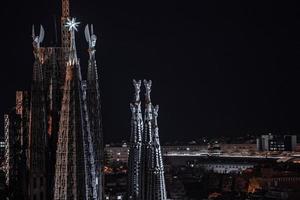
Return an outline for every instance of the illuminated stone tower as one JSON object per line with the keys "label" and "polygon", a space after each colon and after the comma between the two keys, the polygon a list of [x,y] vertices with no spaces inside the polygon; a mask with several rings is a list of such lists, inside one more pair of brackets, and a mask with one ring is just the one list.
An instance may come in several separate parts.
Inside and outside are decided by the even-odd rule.
{"label": "illuminated stone tower", "polygon": [[158,124],[157,122],[158,112],[159,107],[157,106],[153,108],[152,109],[152,114],[151,114],[153,118],[152,131],[152,143],[148,146],[150,146],[147,157],[147,161],[148,161],[146,169],[147,175],[146,199],[149,200],[165,200],[167,199],[165,182],[164,173],[164,168],[163,164],[161,148],[159,139]]}
{"label": "illuminated stone tower", "polygon": [[29,144],[29,199],[34,200],[40,200],[46,198],[46,160],[47,146],[46,113],[46,105],[45,98],[44,81],[42,65],[43,65],[44,59],[40,45],[43,40],[44,36],[44,30],[42,26],[40,26],[40,32],[39,36],[36,36],[33,27],[33,44],[35,60],[33,68],[33,77],[31,89],[30,117]]}
{"label": "illuminated stone tower", "polygon": [[140,100],[139,94],[141,82],[134,82],[136,92],[135,95],[135,102],[131,104],[132,116],[131,126],[132,128],[129,159],[129,179],[128,198],[131,199],[154,200],[165,200],[167,199],[162,156],[161,148],[159,138],[158,124],[157,120],[159,107],[152,104],[151,99],[151,94],[152,80],[148,81],[144,80],[145,92],[145,104],[144,119],[142,119]]}
{"label": "illuminated stone tower", "polygon": [[144,153],[144,161],[142,181],[144,184],[142,189],[144,194],[143,199],[148,200],[163,200],[167,199],[166,194],[165,182],[164,175],[164,171],[162,159],[161,149],[159,139],[157,119],[158,115],[158,106],[153,106],[151,102],[151,94],[152,80],[148,81],[144,80],[144,84],[146,92],[145,93],[145,102],[144,125],[145,129],[144,130],[143,141],[144,149],[143,147]]}
{"label": "illuminated stone tower", "polygon": [[79,62],[77,55],[75,41],[75,32],[79,23],[73,18],[72,20],[68,19],[66,25],[71,33],[71,38],[68,63],[67,62],[61,113],[57,148],[55,174],[55,179],[54,200],[60,200],[64,199],[67,200],[98,199],[97,195],[96,174],[94,154],[93,143],[90,128],[85,92],[83,86]]}
{"label": "illuminated stone tower", "polygon": [[65,25],[67,21],[69,17],[70,19],[70,7],[69,0],[62,0],[62,8],[61,25],[61,46],[67,50],[70,46],[71,40],[71,35],[67,28],[66,29]]}
{"label": "illuminated stone tower", "polygon": [[132,110],[131,127],[130,145],[128,163],[129,167],[128,178],[128,199],[132,199],[137,200],[141,199],[141,167],[140,169],[141,163],[142,140],[143,126],[143,122],[141,110],[140,91],[141,81],[137,81],[133,80],[133,84],[135,89],[134,101],[130,104],[131,112]]}
{"label": "illuminated stone tower", "polygon": [[100,92],[97,65],[95,55],[96,50],[95,47],[97,39],[96,34],[95,36],[92,24],[90,28],[87,24],[85,30],[85,37],[87,42],[89,46],[88,53],[89,51],[89,57],[87,75],[87,91],[86,89],[87,97],[87,101],[90,124],[91,135],[93,142],[93,146],[95,153],[96,177],[96,181],[98,197],[101,200],[103,197],[103,186],[104,188],[103,173],[104,158],[103,149],[103,133],[102,122],[100,98]]}
{"label": "illuminated stone tower", "polygon": [[28,135],[28,124],[29,112],[28,97],[28,93],[24,91],[16,91],[16,106],[12,109],[10,113],[4,115],[4,122],[5,144],[5,163],[6,183],[8,187],[7,196],[11,199],[27,199],[27,185],[28,187],[27,178],[27,172],[26,159],[27,155]]}
{"label": "illuminated stone tower", "polygon": [[16,114],[20,117],[21,121],[20,128],[19,132],[20,134],[18,138],[20,140],[21,150],[19,155],[20,163],[19,162],[20,168],[20,173],[17,175],[19,176],[21,180],[19,180],[20,188],[19,188],[22,192],[23,199],[26,199],[28,195],[28,164],[29,150],[28,152],[29,132],[29,114],[30,116],[29,109],[30,108],[29,101],[29,95],[27,91],[16,91]]}
{"label": "illuminated stone tower", "polygon": [[[32,31],[34,60],[32,84],[30,97],[30,109],[22,110],[21,103],[25,100],[29,105],[26,93],[17,93],[16,117],[5,116],[8,125],[16,124],[17,130],[9,132],[21,137],[19,141],[22,154],[22,168],[28,169],[28,173],[22,174],[22,179],[26,182],[19,182],[20,189],[22,186],[23,199],[37,200],[67,199],[102,199],[103,193],[103,179],[102,175],[103,161],[103,144],[99,87],[95,52],[96,36],[93,31],[93,26],[86,28],[86,38],[89,44],[89,51],[90,55],[86,85],[82,79],[79,62],[77,55],[75,41],[75,32],[78,24],[74,19],[70,20],[70,9],[69,0],[61,0],[62,9],[61,20],[61,45],[56,44],[52,47],[41,47],[46,32],[41,25],[39,35],[35,34],[36,30],[33,25]],[[6,126],[8,131],[10,126]]]}

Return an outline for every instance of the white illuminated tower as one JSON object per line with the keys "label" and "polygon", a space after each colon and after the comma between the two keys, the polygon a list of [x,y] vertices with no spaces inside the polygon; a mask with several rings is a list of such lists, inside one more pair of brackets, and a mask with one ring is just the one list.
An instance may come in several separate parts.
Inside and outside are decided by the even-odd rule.
{"label": "white illuminated tower", "polygon": [[164,173],[164,169],[162,157],[161,147],[159,137],[158,125],[157,120],[159,107],[157,106],[152,109],[153,120],[152,129],[152,142],[150,146],[150,151],[147,153],[151,154],[147,156],[149,161],[146,170],[147,174],[147,178],[146,199],[149,200],[163,200],[167,199],[165,182]]}
{"label": "white illuminated tower", "polygon": [[164,169],[162,159],[161,148],[159,140],[159,136],[157,119],[158,115],[158,106],[153,106],[151,99],[151,93],[152,81],[150,80],[148,81],[144,80],[144,84],[146,92],[145,93],[145,104],[144,123],[143,148],[143,156],[142,154],[144,160],[142,170],[143,175],[142,178],[142,182],[144,183],[142,188],[143,192],[143,200],[163,200],[167,199],[166,193],[164,173]]}
{"label": "white illuminated tower", "polygon": [[[159,107],[152,104],[151,99],[151,94],[152,80],[148,81],[144,80],[145,91],[145,105],[144,120],[142,118],[140,100],[139,94],[141,82],[134,81],[135,91],[136,89],[135,102],[131,105],[132,115],[131,128],[132,126],[129,160],[129,186],[128,195],[129,199],[156,200],[166,200],[167,198],[164,174],[164,169],[161,148],[159,138],[158,124],[157,120]],[[142,126],[142,119],[144,121]]]}
{"label": "white illuminated tower", "polygon": [[93,142],[93,147],[95,151],[96,178],[97,189],[98,197],[101,200],[103,197],[103,191],[104,183],[103,178],[104,180],[103,173],[104,158],[103,149],[103,133],[102,122],[101,109],[100,92],[97,65],[95,55],[96,49],[95,49],[97,38],[94,32],[93,25],[86,25],[85,32],[85,36],[87,43],[88,41],[89,49],[88,47],[89,57],[87,75],[87,92],[86,90],[87,98],[87,102],[89,115],[90,125],[91,134]]}
{"label": "white illuminated tower", "polygon": [[67,21],[66,25],[71,33],[71,38],[68,63],[67,62],[61,113],[58,137],[55,172],[55,178],[54,199],[57,200],[81,200],[98,199],[97,195],[95,162],[94,155],[93,143],[90,129],[88,113],[82,80],[79,62],[77,56],[75,40],[75,32],[79,23],[73,18]]}
{"label": "white illuminated tower", "polygon": [[138,200],[141,199],[141,167],[140,169],[141,163],[141,153],[142,151],[141,147],[142,143],[143,123],[141,108],[140,94],[141,80],[137,81],[133,80],[133,84],[135,89],[134,101],[130,105],[131,110],[132,114],[131,123],[131,131],[130,142],[129,155],[129,159],[128,166],[129,164],[128,181],[128,199]]}

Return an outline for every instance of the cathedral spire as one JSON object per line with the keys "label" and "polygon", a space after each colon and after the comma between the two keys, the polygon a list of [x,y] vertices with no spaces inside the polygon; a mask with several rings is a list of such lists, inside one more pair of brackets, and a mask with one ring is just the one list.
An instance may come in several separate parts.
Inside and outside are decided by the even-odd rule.
{"label": "cathedral spire", "polygon": [[[39,36],[35,36],[34,25],[33,28],[33,45],[34,51],[33,51],[35,58],[33,69],[33,77],[31,89],[30,114],[29,147],[29,199],[33,199],[37,194],[42,196],[43,199],[46,195],[46,188],[44,183],[46,183],[46,154],[47,150],[46,111],[45,92],[44,88],[43,53],[40,47],[40,43],[43,41],[44,35],[44,29],[40,25],[40,32]],[[36,190],[35,186],[38,179],[43,184],[44,185]]]}
{"label": "cathedral spire", "polygon": [[133,84],[135,89],[134,100],[135,103],[140,103],[140,94],[141,80],[138,81],[134,80],[133,79]]}
{"label": "cathedral spire", "polygon": [[85,30],[85,37],[89,47],[88,46],[89,57],[87,73],[87,102],[88,106],[90,123],[92,139],[93,139],[93,144],[95,152],[95,158],[97,185],[97,191],[99,199],[103,199],[103,189],[104,187],[103,178],[104,180],[103,173],[104,157],[103,138],[102,117],[101,112],[101,103],[100,92],[97,67],[95,55],[96,49],[95,49],[97,37],[94,33],[93,26],[86,25]]}
{"label": "cathedral spire", "polygon": [[94,34],[93,25],[86,25],[85,30],[85,37],[89,47],[88,46],[89,59],[87,77],[88,80],[92,80],[96,82],[96,85],[94,85],[98,87],[98,72],[95,55],[96,51],[95,47],[96,45],[97,40],[97,36]]}
{"label": "cathedral spire", "polygon": [[142,187],[141,192],[143,200],[166,200],[166,190],[165,185],[163,164],[162,157],[160,142],[159,143],[158,125],[157,121],[159,106],[153,106],[151,100],[151,91],[152,81],[144,80],[145,91],[145,102],[144,125],[144,129],[142,147],[142,151],[141,172],[142,182],[141,180]]}
{"label": "cathedral spire", "polygon": [[149,80],[150,81],[144,80],[144,84],[146,92],[145,95],[145,103],[147,104],[151,104],[151,92],[152,82],[153,81]]}
{"label": "cathedral spire", "polygon": [[65,200],[93,199],[98,200],[96,177],[95,156],[87,105],[85,85],[82,80],[80,66],[77,57],[75,39],[75,32],[79,23],[74,19],[67,19],[66,27],[71,33],[71,39],[68,64],[67,62],[61,112],[56,157],[55,178],[54,199],[56,200],[67,199]]}
{"label": "cathedral spire", "polygon": [[151,92],[152,82],[153,81],[149,80],[150,81],[144,80],[145,92],[145,109],[144,118],[145,130],[143,139],[145,145],[152,143],[152,130],[153,112],[152,113],[153,106],[151,102]]}
{"label": "cathedral spire", "polygon": [[151,160],[151,164],[149,170],[148,168],[147,193],[147,200],[165,200],[167,199],[165,182],[164,173],[164,169],[162,155],[161,147],[159,137],[159,132],[157,120],[158,116],[159,105],[153,107],[153,115],[154,117],[153,122],[153,142]]}
{"label": "cathedral spire", "polygon": [[66,23],[68,18],[70,18],[70,9],[69,0],[62,0],[62,8],[61,25],[61,39],[62,47],[67,48],[70,46],[70,41],[71,35],[67,28],[65,26]]}
{"label": "cathedral spire", "polygon": [[143,122],[141,110],[140,93],[141,81],[139,80],[140,81],[133,80],[133,85],[135,89],[134,100],[133,98],[133,103],[129,104],[132,112],[131,125],[130,147],[129,148],[129,163],[128,186],[128,199],[136,200],[140,200],[141,198],[141,167],[140,169],[141,164],[142,142]]}
{"label": "cathedral spire", "polygon": [[77,57],[76,45],[75,36],[75,31],[79,31],[78,30],[77,28],[80,23],[81,22],[76,22],[76,18],[71,18],[73,19],[68,18],[65,27],[69,30],[71,34],[71,38],[69,55],[69,62],[73,65],[78,62]]}
{"label": "cathedral spire", "polygon": [[96,49],[95,49],[97,38],[98,37],[94,34],[94,30],[93,25],[94,24],[90,25],[90,28],[89,25],[86,25],[85,30],[85,37],[87,42],[89,46],[88,52],[89,51],[90,60],[95,60],[95,55]]}

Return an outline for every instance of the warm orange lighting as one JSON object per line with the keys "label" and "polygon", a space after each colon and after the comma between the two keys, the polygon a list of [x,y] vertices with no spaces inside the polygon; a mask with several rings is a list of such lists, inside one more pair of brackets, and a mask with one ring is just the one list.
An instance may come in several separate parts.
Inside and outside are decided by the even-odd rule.
{"label": "warm orange lighting", "polygon": [[259,178],[251,178],[249,181],[248,189],[248,193],[253,193],[257,190],[262,188],[262,180]]}

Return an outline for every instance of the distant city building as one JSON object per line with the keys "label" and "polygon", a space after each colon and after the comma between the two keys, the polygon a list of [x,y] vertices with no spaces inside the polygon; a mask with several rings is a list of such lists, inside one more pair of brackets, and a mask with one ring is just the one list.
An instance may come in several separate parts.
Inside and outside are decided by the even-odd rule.
{"label": "distant city building", "polygon": [[212,171],[216,173],[224,174],[229,173],[241,173],[245,170],[249,168],[253,168],[254,166],[254,164],[242,163],[237,163],[231,162],[233,163],[227,162],[220,163],[216,162],[208,162],[206,163],[200,163],[196,165],[199,167],[201,167],[207,171]]}
{"label": "distant city building", "polygon": [[106,145],[104,149],[105,155],[106,163],[119,162],[127,163],[128,162],[129,148],[126,143],[121,146],[114,146]]}
{"label": "distant city building", "polygon": [[203,155],[201,156],[210,155],[229,155],[253,155],[257,152],[256,148],[256,144],[233,144],[219,143],[221,144],[195,145],[174,145],[162,146],[163,155],[165,156],[180,155],[184,156],[185,154],[186,156],[193,155]]}
{"label": "distant city building", "polygon": [[284,140],[285,150],[288,151],[295,151],[297,147],[297,136],[295,135],[286,135],[284,136]]}
{"label": "distant city building", "polygon": [[262,135],[258,138],[257,139],[257,150],[260,151],[295,151],[297,146],[297,136],[295,135],[272,135],[271,133],[267,135]]}
{"label": "distant city building", "polygon": [[[199,167],[205,170],[205,171],[209,171],[220,174],[224,174],[235,173],[239,174],[248,169],[253,168],[261,163],[275,163],[276,161],[275,159],[259,158],[255,158],[233,157],[203,157],[201,158],[190,159],[188,162],[187,160],[188,166],[189,166],[193,168],[199,168]],[[174,158],[169,160],[172,161],[170,162],[177,164],[173,161],[177,159]]]}
{"label": "distant city building", "polygon": [[[251,155],[256,153],[256,144],[219,144],[217,149],[211,150],[208,145],[174,145],[162,146],[162,156],[177,155],[187,155],[185,156],[194,155],[219,155],[224,154],[233,155],[237,154],[244,155]],[[125,143],[122,145],[107,144],[104,149],[106,156],[106,162],[110,163],[114,161],[127,163],[129,154],[129,146]]]}
{"label": "distant city building", "polygon": [[[171,170],[172,170],[172,166],[165,165],[166,173],[165,177],[166,181],[168,194],[170,199],[175,200],[186,200],[187,198],[185,189],[183,184],[182,183],[175,174],[172,174],[172,172],[167,172]],[[183,176],[182,174],[179,175]]]}
{"label": "distant city building", "polygon": [[164,145],[166,146],[162,146],[163,155],[164,154],[166,154],[172,152],[178,152],[182,151],[180,152],[188,151],[192,152],[207,151],[208,147],[208,145]]}

